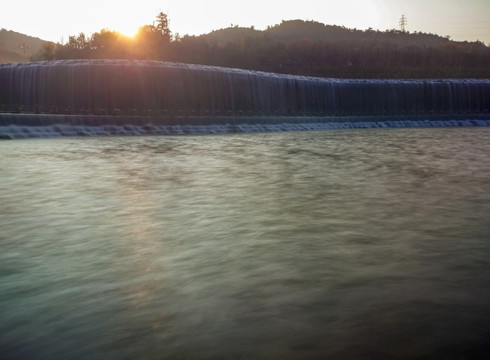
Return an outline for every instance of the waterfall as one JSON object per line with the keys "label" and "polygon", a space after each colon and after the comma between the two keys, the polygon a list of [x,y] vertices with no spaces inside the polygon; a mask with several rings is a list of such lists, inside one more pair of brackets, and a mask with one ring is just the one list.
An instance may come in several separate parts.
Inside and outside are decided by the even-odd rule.
{"label": "waterfall", "polygon": [[4,111],[16,112],[21,108],[23,112],[90,114],[98,115],[120,113],[127,115],[138,115],[150,113],[165,115],[200,115],[223,116],[252,115],[267,116],[387,115],[404,114],[483,113],[490,109],[490,80],[373,80],[331,79],[272,74],[254,71],[164,62],[120,60],[65,60],[57,61],[0,65],[0,105]]}
{"label": "waterfall", "polygon": [[490,122],[490,80],[453,79],[425,80],[374,80],[318,78],[267,73],[255,71],[176,63],[134,60],[64,60],[0,65],[0,138],[61,134],[78,135],[108,134],[189,133],[300,130],[365,127],[433,126],[488,126]]}

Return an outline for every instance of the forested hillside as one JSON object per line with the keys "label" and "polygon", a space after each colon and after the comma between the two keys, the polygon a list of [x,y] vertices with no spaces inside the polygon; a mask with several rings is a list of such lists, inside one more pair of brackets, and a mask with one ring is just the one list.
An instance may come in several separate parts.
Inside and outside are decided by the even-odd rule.
{"label": "forested hillside", "polygon": [[39,53],[46,41],[30,36],[25,35],[17,32],[1,29],[0,32],[0,63],[15,63],[29,61],[33,55]]}
{"label": "forested hillside", "polygon": [[172,35],[166,14],[160,13],[153,25],[142,26],[135,38],[129,38],[119,33],[105,29],[90,36],[81,33],[70,37],[66,44],[45,43],[42,48],[32,59],[39,60],[81,58],[127,58],[161,60],[240,68],[273,72],[325,77],[378,78],[490,78],[490,48],[479,42],[457,42],[435,34],[402,32],[398,30],[379,31],[371,29],[360,30],[328,25],[313,21],[294,20],[286,21],[263,30],[251,28],[232,27],[197,36]]}
{"label": "forested hillside", "polygon": [[337,26],[333,26],[311,21],[294,20],[286,21],[262,31],[238,27],[223,29],[195,38],[184,37],[181,41],[183,49],[185,43],[199,44],[201,51],[195,53],[187,51],[187,61],[197,60],[220,65],[296,74],[333,77],[475,77],[486,78],[490,77],[490,48],[479,42],[458,42],[434,34],[401,32],[397,30],[380,31],[369,29],[364,31]]}

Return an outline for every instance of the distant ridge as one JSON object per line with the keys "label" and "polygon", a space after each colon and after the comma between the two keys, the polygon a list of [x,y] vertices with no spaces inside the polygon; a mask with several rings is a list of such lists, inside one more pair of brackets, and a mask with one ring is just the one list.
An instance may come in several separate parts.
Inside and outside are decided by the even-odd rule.
{"label": "distant ridge", "polygon": [[48,42],[38,38],[2,28],[0,31],[0,63],[16,63],[30,61],[31,57],[40,51],[43,45]]}
{"label": "distant ridge", "polygon": [[[29,36],[2,29],[0,33],[0,63],[45,60],[78,59],[131,59],[154,60],[235,68],[296,75],[337,78],[390,78],[394,79],[429,78],[465,78],[490,79],[490,48],[481,42],[454,41],[448,36],[418,32],[410,32],[394,29],[382,31],[373,29],[362,30],[324,24],[316,21],[288,20],[262,30],[233,26],[197,36],[175,34],[172,38],[170,28],[166,28],[166,36],[154,25],[145,25],[135,38],[130,39],[114,31],[104,29],[89,36],[82,33],[68,37],[69,41],[63,44],[48,42]],[[21,48],[22,44],[28,44],[28,48]]]}
{"label": "distant ridge", "polygon": [[182,45],[189,44],[201,52],[187,51],[188,56],[183,61],[225,66],[292,74],[325,77],[367,78],[490,78],[490,48],[481,42],[454,41],[448,36],[418,32],[410,32],[394,29],[381,31],[370,28],[366,30],[353,29],[342,26],[324,24],[316,21],[288,20],[262,30],[235,26],[217,30],[195,37],[185,37],[181,40]]}
{"label": "distant ridge", "polygon": [[269,26],[266,30],[256,30],[253,28],[247,28],[235,26],[217,30],[198,36],[213,45],[222,43],[234,42],[251,37],[265,37],[270,41],[285,43],[292,41],[307,39],[312,42],[346,42],[362,44],[375,41],[380,42],[390,42],[400,47],[410,46],[429,47],[450,43],[458,43],[440,35],[417,32],[404,32],[394,29],[381,31],[374,29],[361,30],[348,28],[343,26],[325,24],[315,21],[293,20],[289,20],[273,26]]}

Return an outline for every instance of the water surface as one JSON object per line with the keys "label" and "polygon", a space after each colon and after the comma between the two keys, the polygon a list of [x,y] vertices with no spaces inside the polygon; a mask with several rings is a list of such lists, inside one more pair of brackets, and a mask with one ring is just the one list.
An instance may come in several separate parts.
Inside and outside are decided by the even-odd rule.
{"label": "water surface", "polygon": [[237,359],[487,359],[490,351],[490,128],[445,129],[388,129],[198,136],[76,138],[0,141],[0,357],[8,359]]}

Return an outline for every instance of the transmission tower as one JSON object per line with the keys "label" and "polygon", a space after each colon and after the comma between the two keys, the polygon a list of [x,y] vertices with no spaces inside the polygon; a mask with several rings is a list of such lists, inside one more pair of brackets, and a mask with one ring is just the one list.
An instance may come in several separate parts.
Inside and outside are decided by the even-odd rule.
{"label": "transmission tower", "polygon": [[399,22],[400,28],[402,32],[405,32],[405,27],[407,24],[407,19],[405,15],[401,15],[403,16],[401,17]]}
{"label": "transmission tower", "polygon": [[25,42],[23,42],[20,46],[21,49],[23,49],[24,56],[26,53],[26,49],[29,49],[30,47],[30,45]]}

